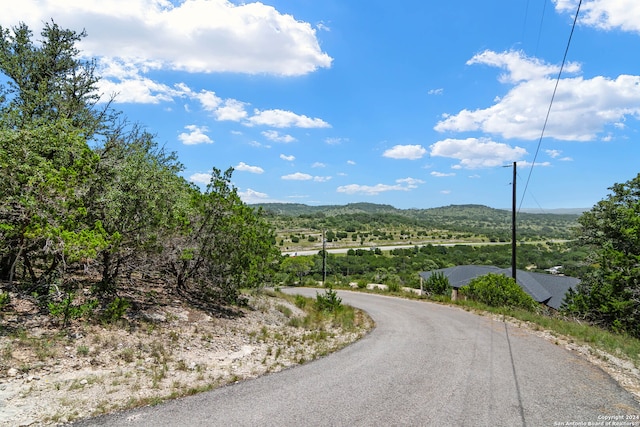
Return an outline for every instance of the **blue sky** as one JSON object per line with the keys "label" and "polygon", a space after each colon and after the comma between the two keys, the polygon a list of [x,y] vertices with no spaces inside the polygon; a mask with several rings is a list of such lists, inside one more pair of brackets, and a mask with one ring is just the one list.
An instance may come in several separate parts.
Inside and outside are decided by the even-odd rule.
{"label": "blue sky", "polygon": [[52,19],[61,26],[89,33],[80,46],[84,55],[98,59],[102,94],[116,94],[114,107],[145,126],[168,150],[177,152],[186,178],[204,186],[212,169],[234,167],[233,182],[244,201],[317,204],[384,203],[401,208],[422,208],[471,203],[506,209],[511,203],[512,162],[518,162],[518,206],[541,209],[590,207],[607,196],[613,183],[629,181],[638,174],[640,115],[640,3],[636,0],[584,0],[544,135],[542,131],[579,0],[440,1],[266,0],[262,3],[219,0],[24,0],[0,7],[0,25],[6,28],[25,22],[38,34],[44,22]]}

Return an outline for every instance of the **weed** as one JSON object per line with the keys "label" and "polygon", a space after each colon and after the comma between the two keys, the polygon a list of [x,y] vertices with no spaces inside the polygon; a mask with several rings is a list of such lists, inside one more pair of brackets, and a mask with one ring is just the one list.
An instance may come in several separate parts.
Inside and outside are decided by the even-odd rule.
{"label": "weed", "polygon": [[148,322],[145,326],[145,330],[148,335],[152,335],[153,333],[156,329],[156,325],[152,322]]}
{"label": "weed", "polygon": [[109,408],[109,401],[107,400],[100,400],[96,406],[96,408],[94,412],[94,414],[104,414],[108,412]]}
{"label": "weed", "polygon": [[258,340],[265,341],[268,339],[269,335],[269,334],[268,330],[266,326],[262,326]]}
{"label": "weed", "polygon": [[78,390],[83,388],[83,384],[81,384],[81,382],[76,379],[74,380],[73,380],[69,386],[68,391]]}
{"label": "weed", "polygon": [[295,305],[299,308],[301,309],[305,309],[306,306],[309,299],[301,295],[295,295],[294,300]]}
{"label": "weed", "polygon": [[135,359],[135,352],[133,348],[127,347],[122,350],[119,355],[125,362],[130,363],[134,361]]}
{"label": "weed", "polygon": [[163,342],[159,341],[155,341],[151,344],[150,355],[159,361],[165,362],[169,359],[169,354],[166,349]]}
{"label": "weed", "polygon": [[39,361],[44,361],[55,357],[57,353],[55,346],[55,343],[51,340],[42,338],[44,339],[34,339],[33,343],[34,347],[34,351],[36,356]]}
{"label": "weed", "polygon": [[87,356],[89,353],[89,347],[85,345],[81,345],[77,347],[76,351],[78,355],[83,356]]}
{"label": "weed", "polygon": [[5,344],[0,352],[0,361],[8,361],[12,359],[13,357],[13,347],[10,342]]}
{"label": "weed", "polygon": [[293,313],[290,307],[285,306],[285,305],[280,304],[276,306],[276,309],[282,313],[285,317],[289,318],[291,317]]}

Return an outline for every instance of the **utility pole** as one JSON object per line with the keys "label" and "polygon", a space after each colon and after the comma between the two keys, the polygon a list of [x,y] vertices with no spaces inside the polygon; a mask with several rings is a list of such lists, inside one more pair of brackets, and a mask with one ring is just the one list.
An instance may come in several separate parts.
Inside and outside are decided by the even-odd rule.
{"label": "utility pole", "polygon": [[513,161],[513,171],[512,194],[512,257],[511,262],[512,274],[512,278],[516,281],[516,229],[516,187],[517,167],[517,163]]}
{"label": "utility pole", "polygon": [[322,234],[323,244],[323,280],[322,282],[323,288],[326,287],[326,230],[323,230],[323,236]]}

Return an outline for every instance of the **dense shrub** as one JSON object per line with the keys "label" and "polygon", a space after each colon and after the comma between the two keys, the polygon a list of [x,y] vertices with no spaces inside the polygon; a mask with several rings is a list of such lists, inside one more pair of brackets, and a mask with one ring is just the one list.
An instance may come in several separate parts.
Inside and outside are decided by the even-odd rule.
{"label": "dense shrub", "polygon": [[489,274],[475,278],[467,285],[461,288],[460,291],[466,297],[493,307],[502,307],[521,308],[532,311],[537,308],[537,304],[533,298],[529,295],[515,282],[513,278],[500,274],[489,273]]}
{"label": "dense shrub", "polygon": [[424,288],[428,295],[449,295],[452,288],[447,277],[441,272],[434,273],[425,280],[424,284]]}
{"label": "dense shrub", "polygon": [[340,297],[338,297],[337,292],[331,288],[327,288],[324,293],[316,292],[316,309],[319,311],[333,312],[337,312],[342,306],[342,301]]}

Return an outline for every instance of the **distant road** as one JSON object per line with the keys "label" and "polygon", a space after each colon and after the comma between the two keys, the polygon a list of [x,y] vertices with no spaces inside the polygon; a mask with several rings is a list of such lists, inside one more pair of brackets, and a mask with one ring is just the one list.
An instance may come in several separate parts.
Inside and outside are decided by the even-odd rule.
{"label": "distant road", "polygon": [[[401,245],[379,246],[374,245],[368,246],[364,246],[340,248],[327,248],[327,253],[341,254],[346,253],[351,249],[356,250],[358,249],[369,250],[373,248],[378,248],[384,251],[388,251],[396,249],[412,248],[417,246],[420,247],[429,245],[436,246],[446,246],[467,245],[478,246],[501,245],[510,245],[512,242],[456,242],[454,243],[427,243],[405,244]],[[282,252],[282,255],[301,256],[308,256],[317,254],[323,249],[319,248],[314,250],[286,251]],[[562,242],[562,240],[552,240],[555,242]],[[535,242],[526,242],[529,243],[537,243]]]}
{"label": "distant road", "polygon": [[[606,425],[607,416],[640,416],[640,405],[606,373],[568,350],[490,316],[478,316],[455,307],[369,294],[339,292],[342,301],[366,310],[376,322],[376,329],[355,344],[319,360],[291,369],[156,406],[143,408],[80,422],[79,426],[379,426],[511,426]],[[316,289],[287,289],[286,291],[315,296]]]}

